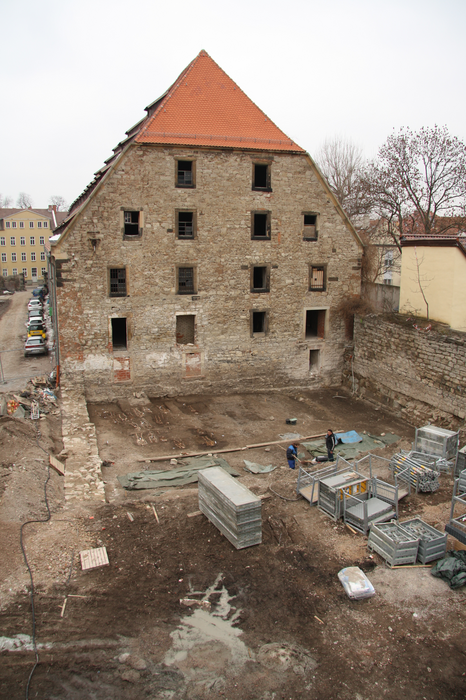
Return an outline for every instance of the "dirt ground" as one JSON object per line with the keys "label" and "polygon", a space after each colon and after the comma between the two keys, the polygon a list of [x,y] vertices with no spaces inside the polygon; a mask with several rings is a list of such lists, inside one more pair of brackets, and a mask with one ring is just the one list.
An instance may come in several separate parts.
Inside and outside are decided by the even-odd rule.
{"label": "dirt ground", "polygon": [[[262,502],[263,544],[237,551],[203,515],[191,515],[198,510],[197,484],[158,492],[123,490],[116,475],[143,469],[169,468],[169,462],[138,461],[192,451],[212,451],[277,440],[291,429],[285,418],[298,418],[294,430],[304,437],[325,432],[327,428],[399,434],[400,442],[377,452],[386,457],[413,441],[414,429],[383,410],[354,399],[340,388],[294,395],[273,394],[145,399],[89,405],[89,416],[96,426],[108,504],[64,508],[63,478],[51,470],[46,492],[52,516],[47,523],[32,523],[23,527],[23,543],[34,578],[35,633],[40,662],[31,678],[29,698],[117,700],[177,698],[196,700],[219,698],[258,700],[307,698],[352,700],[466,698],[464,623],[466,598],[464,589],[454,591],[424,568],[391,570],[367,550],[365,537],[353,534],[295,495],[297,474],[286,466],[285,452],[279,445],[223,455],[253,492],[270,497]],[[38,422],[2,417],[0,423],[1,472],[0,477],[0,560],[1,580],[0,697],[24,698],[35,655],[31,649],[32,621],[29,578],[20,549],[20,527],[26,520],[47,518],[44,493],[48,452],[61,452],[60,417],[51,412]],[[441,530],[448,518],[453,479],[442,474],[439,492],[409,496],[400,503],[400,519],[418,515]],[[360,565],[374,585],[377,595],[366,601],[349,601],[337,577],[338,570],[349,565]],[[104,545],[107,549],[110,565],[83,573],[79,561],[79,551]],[[245,473],[243,459],[279,467],[269,474],[253,475]],[[187,607],[179,602],[187,598],[198,602]]]}

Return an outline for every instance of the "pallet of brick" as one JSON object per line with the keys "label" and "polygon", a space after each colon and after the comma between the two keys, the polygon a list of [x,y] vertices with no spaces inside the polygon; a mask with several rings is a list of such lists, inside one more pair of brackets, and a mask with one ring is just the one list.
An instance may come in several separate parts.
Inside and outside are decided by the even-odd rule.
{"label": "pallet of brick", "polygon": [[439,531],[426,523],[418,517],[399,523],[402,528],[409,533],[414,538],[419,537],[419,545],[417,559],[423,564],[445,557],[447,541],[447,535]]}
{"label": "pallet of brick", "polygon": [[394,522],[388,523],[380,523],[372,525],[370,530],[367,547],[381,555],[391,567],[401,565],[415,564],[417,558],[419,543],[419,536],[415,537]]}
{"label": "pallet of brick", "polygon": [[262,543],[261,499],[225,471],[220,467],[212,467],[200,471],[198,484],[199,490],[199,509],[220,531],[233,545],[236,549],[240,549]]}

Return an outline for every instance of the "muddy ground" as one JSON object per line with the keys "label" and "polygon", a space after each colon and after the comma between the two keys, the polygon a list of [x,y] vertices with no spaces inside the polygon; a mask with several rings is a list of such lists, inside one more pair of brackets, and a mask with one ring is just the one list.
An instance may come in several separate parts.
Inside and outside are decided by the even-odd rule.
{"label": "muddy ground", "polygon": [[[22,539],[34,577],[36,634],[40,662],[31,679],[29,698],[117,700],[177,698],[196,700],[219,698],[258,700],[307,698],[352,700],[466,698],[464,622],[466,615],[465,590],[452,591],[425,568],[391,570],[367,550],[365,537],[350,532],[296,495],[296,472],[287,469],[284,450],[279,446],[224,454],[251,491],[268,497],[262,502],[263,544],[237,551],[203,515],[198,515],[197,486],[154,491],[125,492],[118,483],[116,475],[147,468],[168,468],[169,462],[143,462],[153,457],[196,451],[212,451],[277,440],[290,430],[285,418],[297,417],[296,431],[305,436],[324,433],[327,428],[399,434],[400,442],[377,453],[386,457],[413,441],[414,429],[390,414],[351,397],[340,388],[294,395],[269,394],[222,397],[210,396],[128,401],[89,406],[89,415],[96,426],[108,504],[63,508],[63,478],[51,471],[47,491],[52,514],[49,522],[25,525]],[[20,525],[28,519],[45,519],[44,483],[47,476],[46,452],[61,452],[59,417],[50,413],[39,424],[40,436],[31,421],[0,417],[0,448],[2,452],[0,563],[2,574],[0,624],[3,645],[17,648],[0,652],[0,697],[23,698],[35,655],[29,648],[32,625],[29,579],[20,548]],[[448,519],[452,478],[442,474],[439,492],[409,496],[400,503],[400,519],[418,515],[441,530]],[[349,601],[337,577],[340,568],[359,564],[376,588],[376,596],[366,601]],[[108,548],[109,566],[85,572],[80,569],[78,551],[104,545]],[[279,467],[269,474],[253,475],[244,472],[243,459]],[[179,602],[187,598],[199,602],[188,607]]]}

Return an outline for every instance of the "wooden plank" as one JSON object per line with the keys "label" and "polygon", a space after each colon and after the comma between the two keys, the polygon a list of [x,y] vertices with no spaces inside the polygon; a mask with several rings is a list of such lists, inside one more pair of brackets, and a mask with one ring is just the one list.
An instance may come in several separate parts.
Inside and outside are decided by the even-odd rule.
{"label": "wooden plank", "polygon": [[202,515],[202,512],[199,510],[188,514],[187,517],[190,518],[200,515]]}
{"label": "wooden plank", "polygon": [[49,460],[50,466],[52,466],[59,475],[64,476],[65,472],[65,465],[55,458],[54,455],[49,455]]}
{"label": "wooden plank", "polygon": [[[259,448],[274,445],[278,445],[291,442],[289,439],[248,445],[241,447],[237,447],[218,450],[211,449],[210,451],[174,454],[157,457],[143,458],[139,458],[137,462],[151,462],[168,461],[171,459],[183,459],[200,456],[204,456],[221,454]],[[326,433],[299,438],[299,443],[307,441],[325,437]],[[337,430],[338,433],[346,431],[341,430]]]}
{"label": "wooden plank", "polygon": [[99,567],[109,565],[108,554],[105,546],[103,547],[80,551],[80,555],[82,570],[88,570]]}

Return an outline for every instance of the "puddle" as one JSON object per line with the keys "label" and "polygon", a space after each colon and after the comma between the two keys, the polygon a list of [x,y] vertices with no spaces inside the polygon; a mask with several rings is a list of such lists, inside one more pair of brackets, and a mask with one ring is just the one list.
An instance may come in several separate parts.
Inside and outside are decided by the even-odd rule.
{"label": "puddle", "polygon": [[[242,665],[252,658],[252,654],[241,639],[242,631],[234,626],[241,612],[233,607],[230,602],[231,598],[224,586],[220,586],[223,577],[220,573],[213,585],[199,596],[198,600],[208,602],[211,595],[215,594],[215,603],[210,611],[203,608],[196,608],[193,613],[181,619],[180,625],[171,634],[173,642],[172,647],[165,656],[165,665],[176,665],[188,677],[207,675],[225,668],[225,664],[237,666]],[[198,592],[190,590],[189,595],[197,597]]]}

